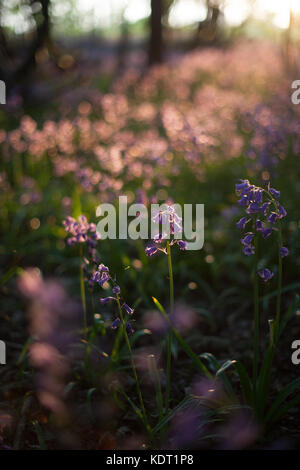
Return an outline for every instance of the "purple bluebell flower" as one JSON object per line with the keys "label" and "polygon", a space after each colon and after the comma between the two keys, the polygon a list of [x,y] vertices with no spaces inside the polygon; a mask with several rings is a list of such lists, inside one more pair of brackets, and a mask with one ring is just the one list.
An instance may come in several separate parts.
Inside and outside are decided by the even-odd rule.
{"label": "purple bluebell flower", "polygon": [[274,275],[274,273],[267,268],[266,268],[259,271],[258,270],[258,274],[264,281],[265,282],[269,281]]}
{"label": "purple bluebell flower", "polygon": [[134,311],[135,310],[130,307],[125,303],[124,303],[122,307],[123,307],[127,314],[128,313],[129,315],[133,315]]}
{"label": "purple bluebell flower", "polygon": [[113,322],[110,327],[112,328],[110,329],[117,329],[119,325],[120,321],[119,317],[118,319],[117,317]]}
{"label": "purple bluebell flower", "polygon": [[97,283],[102,287],[104,284],[106,282],[110,280],[109,270],[110,269],[103,264],[100,264],[97,269],[97,271],[92,274],[91,281]]}
{"label": "purple bluebell flower", "polygon": [[268,238],[271,234],[272,233],[272,229],[271,228],[267,228],[267,229],[262,230],[262,235],[264,239]]}
{"label": "purple bluebell flower", "polygon": [[256,223],[256,229],[257,231],[261,231],[261,233],[264,229],[264,226],[262,221],[261,220],[257,220]]}
{"label": "purple bluebell flower", "polygon": [[177,244],[182,251],[186,250],[187,246],[187,242],[182,240],[178,240],[173,236],[176,234],[181,234],[183,229],[182,224],[182,218],[177,214],[175,205],[167,204],[160,210],[156,211],[152,217],[152,221],[156,223],[162,223],[170,226],[170,233],[161,232],[154,236],[153,241],[149,242],[146,247],[145,250],[146,255],[150,257],[160,252],[167,254],[167,251],[165,242],[170,238],[169,242],[170,246]]}
{"label": "purple bluebell flower", "polygon": [[254,202],[255,203],[259,204],[262,203],[263,199],[263,190],[260,188],[254,188],[252,192],[252,198]]}
{"label": "purple bluebell flower", "polygon": [[260,207],[258,203],[256,202],[251,202],[246,210],[246,213],[249,214],[255,214],[259,212],[260,211]]}
{"label": "purple bluebell flower", "polygon": [[248,233],[241,239],[241,243],[246,246],[250,245],[254,237],[254,233],[250,232]]}
{"label": "purple bluebell flower", "polygon": [[240,183],[237,183],[235,186],[236,191],[239,195],[240,194],[245,191],[248,190],[249,187],[251,187],[249,180],[245,179],[246,180],[239,179]]}
{"label": "purple bluebell flower", "polygon": [[177,243],[180,249],[180,250],[184,251],[182,250],[186,250],[187,246],[187,242],[182,240],[178,240]]}
{"label": "purple bluebell flower", "polygon": [[92,274],[91,281],[97,283],[100,281],[101,277],[101,273],[98,271],[96,271],[96,272]]}
{"label": "purple bluebell flower", "polygon": [[238,200],[238,204],[240,207],[244,207],[247,206],[247,205],[249,201],[248,197],[245,195],[244,195]]}
{"label": "purple bluebell flower", "polygon": [[121,290],[119,286],[117,285],[112,288],[114,289],[112,289],[114,294],[120,294]]}
{"label": "purple bluebell flower", "polygon": [[280,191],[277,190],[273,188],[269,188],[270,195],[271,193],[273,197],[274,196],[277,200],[280,196]]}
{"label": "purple bluebell flower", "polygon": [[[105,305],[112,300],[117,302],[121,301],[122,307],[129,315],[133,315],[134,310],[126,304],[122,298],[120,300],[121,294],[121,290],[120,286],[116,284],[116,277],[111,275],[108,267],[103,264],[100,264],[97,269],[97,271],[93,273],[92,277],[89,282],[94,282],[98,284],[102,287],[105,282],[109,282],[113,292],[117,297],[110,296],[104,297],[99,299],[101,305]],[[120,323],[120,318],[116,318],[111,325],[111,329],[117,329]],[[129,332],[134,330],[129,326],[127,321],[126,326]]]}
{"label": "purple bluebell flower", "polygon": [[253,255],[255,252],[254,247],[250,245],[246,246],[243,249],[243,253],[247,256]]}
{"label": "purple bluebell flower", "polygon": [[109,296],[108,297],[102,298],[99,299],[101,305],[105,305],[107,303],[112,300],[117,300],[113,297]]}
{"label": "purple bluebell flower", "polygon": [[91,245],[95,247],[96,240],[100,239],[100,235],[96,232],[96,228],[95,224],[89,224],[86,217],[83,215],[78,216],[78,221],[74,218],[69,216],[62,222],[65,229],[68,234],[73,235],[68,240],[68,244],[72,245],[76,243],[86,243]]}
{"label": "purple bluebell flower", "polygon": [[100,264],[98,267],[98,271],[101,272],[109,272],[109,268],[103,264]]}
{"label": "purple bluebell flower", "polygon": [[[260,232],[265,240],[272,234],[273,230],[277,230],[276,226],[280,220],[288,214],[282,205],[279,204],[278,199],[280,196],[280,191],[270,187],[269,183],[267,192],[261,188],[251,185],[248,180],[241,180],[236,186],[236,190],[240,198],[238,202],[239,205],[245,207],[245,211],[249,216],[249,221],[246,217],[242,217],[237,224],[238,228],[244,229],[247,222],[252,220],[253,232],[249,232],[243,235],[241,242],[243,246],[243,253],[247,256],[252,256],[255,252],[255,248],[251,245]],[[275,274],[267,268],[258,271],[258,275],[266,282],[270,280]],[[281,247],[279,255],[283,258],[289,254],[289,250],[285,247]],[[267,201],[263,201],[265,195]],[[258,212],[260,214],[258,219]]]}
{"label": "purple bluebell flower", "polygon": [[154,243],[159,245],[160,244],[165,240],[167,239],[167,234],[165,233],[160,233],[156,235],[155,235],[153,239],[153,241]]}
{"label": "purple bluebell flower", "polygon": [[134,332],[134,330],[130,322],[127,322],[126,327],[129,334],[130,335],[132,335]]}
{"label": "purple bluebell flower", "polygon": [[239,229],[244,229],[247,223],[250,219],[247,219],[247,217],[243,217],[236,223],[238,224],[236,224]]}
{"label": "purple bluebell flower", "polygon": [[151,243],[152,244],[148,244],[145,249],[145,252],[148,257],[155,256],[153,255],[157,254],[158,250],[156,246]]}
{"label": "purple bluebell flower", "polygon": [[272,224],[275,224],[278,218],[278,216],[276,212],[272,212],[269,216],[267,220]]}
{"label": "purple bluebell flower", "polygon": [[110,280],[110,276],[105,272],[104,271],[101,275],[101,277],[99,281],[98,282],[98,283],[101,287],[107,282]]}
{"label": "purple bluebell flower", "polygon": [[261,205],[260,210],[265,217],[266,215],[267,211],[270,205],[270,202],[265,202]]}
{"label": "purple bluebell flower", "polygon": [[282,259],[283,258],[289,255],[289,249],[286,247],[281,247],[280,251],[280,255]]}
{"label": "purple bluebell flower", "polygon": [[278,210],[279,216],[278,216],[280,219],[286,216],[287,214],[286,210],[285,209],[282,205],[278,205]]}

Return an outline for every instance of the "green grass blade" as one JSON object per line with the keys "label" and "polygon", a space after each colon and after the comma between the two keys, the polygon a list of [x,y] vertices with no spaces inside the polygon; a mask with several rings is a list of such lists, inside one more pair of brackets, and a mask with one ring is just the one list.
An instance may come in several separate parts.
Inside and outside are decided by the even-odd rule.
{"label": "green grass blade", "polygon": [[279,394],[276,399],[271,406],[267,414],[266,418],[266,422],[272,421],[273,416],[278,412],[281,405],[291,393],[293,393],[295,390],[300,389],[300,378],[297,378],[290,383],[286,386],[284,388]]}
{"label": "green grass blade", "polygon": [[270,345],[265,355],[260,374],[258,379],[257,388],[255,392],[255,402],[254,404],[259,416],[263,417],[269,391],[270,381],[271,369],[275,351],[273,346]]}
{"label": "green grass blade", "polygon": [[177,340],[183,349],[197,367],[198,368],[209,378],[213,378],[212,374],[211,374],[203,363],[200,359],[192,350],[187,344],[178,332],[172,325],[167,314],[162,306],[157,299],[153,297],[153,300],[158,309],[171,327],[174,335]]}
{"label": "green grass blade", "polygon": [[236,361],[234,365],[239,377],[244,401],[246,404],[251,405],[253,404],[253,386],[250,378],[243,364],[238,361]]}
{"label": "green grass blade", "polygon": [[279,419],[291,408],[300,404],[300,397],[298,396],[288,402],[277,410],[268,421],[268,425],[270,425],[277,421]]}
{"label": "green grass blade", "polygon": [[[229,379],[228,378],[225,373],[221,371],[221,373],[219,373],[219,375],[224,384],[226,390],[229,396],[236,402],[237,398]],[[210,366],[215,372],[216,373],[221,369],[221,365],[215,357],[215,356],[210,353],[204,353],[199,356],[204,359],[205,359],[209,362]]]}

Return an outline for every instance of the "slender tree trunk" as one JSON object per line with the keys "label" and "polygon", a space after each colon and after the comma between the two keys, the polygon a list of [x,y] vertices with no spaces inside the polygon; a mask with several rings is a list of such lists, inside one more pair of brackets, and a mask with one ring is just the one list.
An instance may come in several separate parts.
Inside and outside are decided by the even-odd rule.
{"label": "slender tree trunk", "polygon": [[35,65],[35,57],[37,50],[50,40],[50,16],[49,12],[50,0],[40,0],[42,7],[42,21],[38,24],[37,24],[35,36],[25,53],[23,58],[19,65],[14,69],[7,69],[7,64],[0,64],[0,77],[5,80],[8,92],[20,81],[22,81],[31,71]]}
{"label": "slender tree trunk", "polygon": [[162,23],[163,9],[163,0],[151,0],[151,12],[150,23],[151,31],[150,35],[149,54],[149,63],[150,65],[163,62],[163,27]]}
{"label": "slender tree trunk", "polygon": [[50,0],[41,0],[43,20],[41,24],[37,26],[36,38],[33,42],[29,50],[27,55],[24,60],[16,71],[15,74],[17,78],[28,72],[35,64],[35,55],[39,48],[45,44],[49,40],[50,34],[50,21],[49,10]]}

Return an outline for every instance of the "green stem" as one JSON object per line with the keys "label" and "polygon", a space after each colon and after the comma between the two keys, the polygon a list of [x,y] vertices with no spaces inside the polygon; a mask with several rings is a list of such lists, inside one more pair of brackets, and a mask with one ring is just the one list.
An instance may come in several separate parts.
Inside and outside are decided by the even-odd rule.
{"label": "green stem", "polygon": [[85,286],[84,280],[83,265],[83,249],[81,243],[80,246],[80,287],[81,297],[83,312],[84,335],[85,337],[87,333],[87,318],[86,305]]}
{"label": "green stem", "polygon": [[256,388],[258,371],[259,351],[259,288],[257,271],[258,269],[258,241],[256,227],[256,218],[254,218],[254,247],[255,251],[254,260],[254,289],[253,293],[254,297],[254,346],[253,369],[253,377],[254,395],[256,392]]}
{"label": "green stem", "polygon": [[[167,361],[167,371],[166,384],[165,411],[166,417],[168,414],[170,397],[171,379],[171,370],[172,348],[172,329],[170,329],[168,337]],[[171,250],[170,243],[171,242],[167,241],[167,254],[168,258],[169,280],[170,302],[170,315],[172,316],[174,309],[174,287],[173,272],[172,265]]]}
{"label": "green stem", "polygon": [[282,260],[281,256],[280,251],[282,247],[282,233],[281,224],[279,220],[278,223],[278,283],[277,292],[276,311],[275,328],[274,337],[275,345],[278,339],[280,322],[281,304],[282,279]]}
{"label": "green stem", "polygon": [[148,356],[148,366],[150,375],[152,379],[155,384],[156,392],[156,400],[158,408],[159,414],[159,423],[163,418],[163,397],[162,393],[160,380],[160,376],[159,372],[157,368],[156,360],[155,356],[151,354],[151,355]]}
{"label": "green stem", "polygon": [[116,300],[117,298],[117,303],[123,332],[130,357],[133,374],[136,384],[137,392],[142,412],[144,423],[149,433],[151,434],[151,429],[148,423],[147,417],[145,409],[141,391],[139,382],[134,361],[132,350],[129,338],[126,329],[126,325],[120,303],[119,295],[117,295]]}
{"label": "green stem", "polygon": [[113,347],[111,355],[111,361],[112,363],[116,363],[118,360],[119,351],[121,342],[123,335],[123,326],[121,323],[121,325],[117,332]]}

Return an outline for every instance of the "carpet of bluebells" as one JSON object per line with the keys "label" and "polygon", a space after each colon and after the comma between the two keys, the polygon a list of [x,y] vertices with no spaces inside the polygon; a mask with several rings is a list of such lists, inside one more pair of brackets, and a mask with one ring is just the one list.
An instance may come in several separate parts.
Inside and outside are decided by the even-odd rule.
{"label": "carpet of bluebells", "polygon": [[[6,342],[7,364],[0,366],[0,449],[260,449],[297,448],[300,444],[299,366],[292,364],[292,341],[300,339],[299,292],[300,108],[291,104],[291,83],[279,48],[268,43],[242,42],[224,49],[206,48],[170,58],[167,63],[144,72],[142,52],[130,52],[124,69],[117,72],[113,58],[97,61],[82,51],[79,61],[69,72],[59,73],[52,64],[41,64],[27,103],[16,92],[0,112],[1,331],[0,339]],[[184,240],[166,240],[161,236],[154,240],[102,240],[96,230],[96,207],[103,202],[115,203],[120,195],[127,195],[129,203],[166,203],[172,235],[181,222],[171,204],[205,204],[205,241],[202,251],[188,251]]]}

